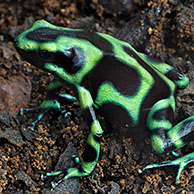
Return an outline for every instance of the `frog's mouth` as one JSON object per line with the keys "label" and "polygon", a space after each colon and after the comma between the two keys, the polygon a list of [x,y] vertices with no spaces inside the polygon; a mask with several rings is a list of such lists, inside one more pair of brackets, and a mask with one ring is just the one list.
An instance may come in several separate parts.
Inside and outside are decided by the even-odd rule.
{"label": "frog's mouth", "polygon": [[18,43],[17,39],[14,43],[14,45],[16,49],[19,54],[24,60],[28,62],[34,66],[35,66],[41,69],[45,70],[44,67],[44,63],[43,61],[39,59],[39,55],[37,55],[37,51],[35,50],[28,50],[28,51],[20,48],[18,47]]}

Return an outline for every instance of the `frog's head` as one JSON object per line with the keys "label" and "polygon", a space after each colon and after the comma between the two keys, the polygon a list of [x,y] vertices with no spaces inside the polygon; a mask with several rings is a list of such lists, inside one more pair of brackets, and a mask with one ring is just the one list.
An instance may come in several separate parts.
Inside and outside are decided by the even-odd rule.
{"label": "frog's head", "polygon": [[40,20],[33,23],[32,27],[20,34],[15,40],[15,46],[20,55],[27,61],[33,65],[37,67],[50,72],[56,74],[63,79],[67,81],[71,78],[70,82],[74,83],[80,82],[82,76],[80,72],[85,68],[86,70],[88,58],[93,58],[94,53],[92,49],[88,49],[88,44],[90,44],[88,41],[79,39],[76,35],[78,33],[82,33],[82,30],[75,30],[67,28],[58,27],[53,25],[49,23],[44,20]]}

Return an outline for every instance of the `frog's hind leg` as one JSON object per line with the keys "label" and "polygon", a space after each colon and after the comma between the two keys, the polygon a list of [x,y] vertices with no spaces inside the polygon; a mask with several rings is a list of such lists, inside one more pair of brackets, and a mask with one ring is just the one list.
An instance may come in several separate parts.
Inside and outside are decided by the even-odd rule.
{"label": "frog's hind leg", "polygon": [[170,100],[168,99],[163,99],[154,104],[154,105],[148,115],[147,121],[147,125],[149,129],[150,129],[152,133],[151,138],[151,143],[153,148],[157,153],[161,154],[165,152],[168,152],[175,149],[175,148],[167,134],[167,133],[172,127],[173,116],[174,114],[173,109],[171,106]]}
{"label": "frog's hind leg", "polygon": [[[148,128],[152,131],[151,142],[153,148],[156,152],[161,154],[165,152],[170,152],[172,151],[180,148],[187,144],[193,137],[194,131],[194,116],[192,116],[184,120],[173,127],[171,121],[172,123],[173,116],[173,112],[170,101],[169,99],[164,99],[159,101],[158,101],[153,107],[148,116]],[[176,179],[176,183],[180,183],[180,175],[182,171],[186,166],[188,164],[194,161],[194,153],[190,153],[190,154],[184,156],[176,159],[172,161],[167,161],[157,164],[152,164],[148,165],[142,169],[138,171],[141,172],[147,169],[149,169],[159,167],[177,165],[179,166],[179,168]]]}
{"label": "frog's hind leg", "polygon": [[86,176],[90,174],[93,170],[95,167],[99,157],[100,151],[100,140],[103,134],[103,130],[102,129],[99,121],[96,116],[95,112],[94,103],[91,95],[89,91],[82,87],[78,86],[77,91],[79,97],[80,105],[83,111],[85,117],[87,121],[90,128],[90,132],[87,139],[86,146],[85,150],[82,155],[82,160],[79,161],[77,157],[75,159],[76,166],[72,168],[70,168],[65,171],[59,171],[48,173],[48,172],[44,175],[42,175],[42,178],[45,179],[50,176],[57,175],[64,173],[64,175],[63,179],[62,179],[57,182],[52,182],[52,187],[54,188],[63,181],[68,179],[72,177],[77,177]]}

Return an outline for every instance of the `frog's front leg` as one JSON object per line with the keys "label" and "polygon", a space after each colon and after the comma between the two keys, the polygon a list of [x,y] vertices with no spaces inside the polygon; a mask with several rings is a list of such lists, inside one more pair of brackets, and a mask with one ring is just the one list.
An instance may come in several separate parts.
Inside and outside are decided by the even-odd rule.
{"label": "frog's front leg", "polygon": [[[156,152],[161,154],[165,152],[169,152],[180,148],[187,144],[192,138],[193,140],[194,126],[194,116],[192,116],[184,120],[173,127],[171,121],[173,117],[173,109],[171,106],[173,103],[168,99],[163,99],[156,103],[153,107],[148,116],[148,128],[152,131],[151,142],[153,148]],[[186,166],[190,163],[194,161],[194,153],[190,153],[190,154],[184,156],[176,159],[172,161],[167,161],[157,164],[152,164],[148,165],[142,169],[139,170],[140,173],[147,169],[166,166],[172,166],[176,165],[179,166],[179,167],[176,179],[176,183],[180,183],[180,177],[181,173]]]}
{"label": "frog's front leg", "polygon": [[65,172],[61,171],[57,171],[52,173],[46,173],[46,175],[42,177],[45,178],[49,176],[57,175],[62,173],[66,173],[63,179],[56,183],[52,182],[52,185],[54,189],[58,184],[67,179],[73,177],[87,176],[88,175],[92,172],[95,167],[99,157],[100,149],[100,140],[102,136],[103,132],[103,131],[100,124],[98,118],[97,120],[96,115],[94,109],[94,104],[93,100],[89,91],[82,87],[78,86],[77,89],[78,94],[81,108],[82,108],[84,113],[87,117],[86,118],[90,127],[90,133],[87,140],[86,145],[85,151],[84,151],[82,156],[82,160],[79,167],[70,168]]}
{"label": "frog's front leg", "polygon": [[153,59],[152,59],[147,55],[143,53],[139,53],[139,56],[144,60],[153,68],[157,70],[161,73],[163,74],[175,83],[175,85],[179,88],[184,88],[188,85],[189,81],[188,77],[185,75],[177,71],[171,66],[165,63],[159,62]]}
{"label": "frog's front leg", "polygon": [[34,122],[32,122],[31,126],[27,127],[33,130],[38,122],[39,122],[46,113],[51,109],[58,111],[66,117],[69,113],[62,110],[61,109],[61,103],[67,102],[71,102],[76,100],[76,98],[68,94],[60,94],[60,90],[64,87],[64,84],[55,79],[54,80],[54,81],[50,83],[47,89],[47,94],[45,100],[41,103],[39,107],[32,109],[22,109],[20,110],[20,114],[23,115],[25,110],[27,112],[31,111],[35,111],[37,110],[39,111],[39,115],[38,113],[37,117]]}

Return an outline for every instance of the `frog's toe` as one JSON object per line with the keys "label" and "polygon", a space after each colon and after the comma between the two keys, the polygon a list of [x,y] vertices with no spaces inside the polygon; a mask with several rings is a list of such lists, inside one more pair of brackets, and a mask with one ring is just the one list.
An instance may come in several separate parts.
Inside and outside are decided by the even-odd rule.
{"label": "frog's toe", "polygon": [[145,167],[138,169],[138,173],[140,174],[144,172],[146,170],[156,168],[167,166],[171,166],[175,164],[170,163],[173,161],[166,161],[161,163],[155,164],[150,164],[145,166]]}
{"label": "frog's toe", "polygon": [[39,108],[30,109],[32,108],[20,108],[20,110],[19,114],[22,116],[24,116],[25,112],[34,112]]}
{"label": "frog's toe", "polygon": [[72,155],[72,159],[74,163],[74,164],[76,167],[80,167],[81,163],[79,157],[76,155]]}
{"label": "frog's toe", "polygon": [[171,154],[176,157],[179,157],[179,154],[177,152],[173,151],[172,150]]}
{"label": "frog's toe", "polygon": [[45,172],[43,175],[42,173],[40,177],[42,181],[45,181],[47,177]]}
{"label": "frog's toe", "polygon": [[66,118],[72,115],[71,112],[67,112],[64,110],[62,110],[60,111],[64,118]]}
{"label": "frog's toe", "polygon": [[35,127],[35,123],[33,123],[35,122],[31,123],[31,125],[26,128],[29,130],[34,131]]}
{"label": "frog's toe", "polygon": [[51,184],[52,188],[55,189],[58,185],[64,181],[62,178],[61,180],[60,180],[57,182],[52,181]]}
{"label": "frog's toe", "polygon": [[51,185],[53,189],[56,188],[59,183],[53,181],[52,180]]}

